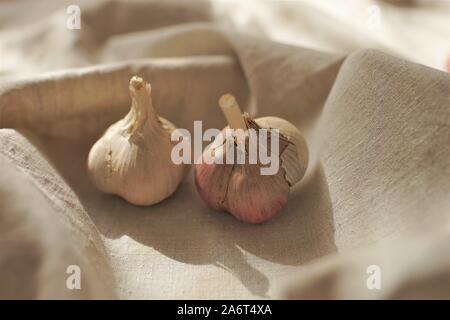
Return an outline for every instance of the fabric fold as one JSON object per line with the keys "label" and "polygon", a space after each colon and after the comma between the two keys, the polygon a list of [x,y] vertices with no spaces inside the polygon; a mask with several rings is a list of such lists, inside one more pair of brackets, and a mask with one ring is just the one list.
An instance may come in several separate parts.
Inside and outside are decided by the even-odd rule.
{"label": "fabric fold", "polygon": [[[39,298],[191,298],[227,299],[264,298],[447,298],[448,257],[443,252],[448,240],[450,173],[450,75],[375,50],[367,49],[349,54],[335,54],[280,43],[224,28],[207,2],[192,4],[173,2],[129,3],[125,1],[104,1],[83,7],[85,28],[78,32],[59,29],[65,17],[64,7],[34,26],[21,26],[22,36],[15,38],[10,28],[0,35],[0,48],[7,48],[5,58],[29,50],[19,67],[12,63],[11,74],[2,78],[0,85],[1,198],[0,227],[0,267],[10,273],[0,278],[7,286],[0,296]],[[134,206],[117,197],[100,193],[89,180],[86,173],[86,159],[91,146],[107,127],[125,114],[129,108],[128,81],[135,73],[150,82],[156,111],[179,127],[192,131],[194,121],[201,120],[204,129],[225,127],[225,121],[217,104],[218,97],[227,92],[233,94],[244,110],[254,116],[279,116],[295,124],[306,137],[311,155],[306,178],[292,189],[287,205],[277,217],[263,225],[251,226],[238,222],[229,215],[208,209],[197,195],[191,173],[176,193],[162,203],[151,207]],[[81,292],[66,289],[66,266],[78,264],[84,275]],[[366,282],[369,265],[378,265],[382,273],[382,291],[367,290]],[[17,266],[18,273],[9,278]]]}

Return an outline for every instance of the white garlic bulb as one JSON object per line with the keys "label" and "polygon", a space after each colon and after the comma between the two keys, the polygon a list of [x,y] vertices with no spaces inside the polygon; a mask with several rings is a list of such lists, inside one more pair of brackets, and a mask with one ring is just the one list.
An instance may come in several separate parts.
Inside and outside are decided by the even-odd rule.
{"label": "white garlic bulb", "polygon": [[101,138],[93,145],[88,157],[88,170],[90,178],[97,188],[106,193],[119,195],[130,203],[138,205],[151,205],[159,202],[170,196],[177,188],[186,172],[186,165],[174,164],[171,159],[172,142],[170,136],[175,127],[172,123],[165,119],[157,116],[153,107],[151,96],[151,85],[144,82],[142,78],[135,76],[129,81],[129,87],[132,103],[129,113],[122,119],[110,126]]}
{"label": "white garlic bulb", "polygon": [[[223,161],[227,152],[227,139],[233,139],[232,144],[237,152],[236,136],[225,136],[226,127],[221,133],[222,137],[212,142],[204,151],[201,162],[195,165],[195,180],[197,189],[202,199],[213,209],[228,211],[239,220],[249,223],[260,223],[268,220],[281,210],[288,200],[290,188],[303,178],[307,168],[308,160],[308,151],[306,141],[296,127],[286,120],[275,117],[267,117],[252,119],[246,114],[242,115],[238,105],[233,96],[228,94],[221,97],[219,103],[226,117],[231,129],[241,129],[245,131],[252,128],[257,132],[263,128],[270,130],[278,129],[279,147],[278,157],[279,163],[278,171],[274,174],[266,175],[261,174],[261,163],[257,162],[252,164],[249,160],[249,143],[245,143],[245,163],[240,163],[229,164]],[[261,140],[257,143],[260,147]]]}

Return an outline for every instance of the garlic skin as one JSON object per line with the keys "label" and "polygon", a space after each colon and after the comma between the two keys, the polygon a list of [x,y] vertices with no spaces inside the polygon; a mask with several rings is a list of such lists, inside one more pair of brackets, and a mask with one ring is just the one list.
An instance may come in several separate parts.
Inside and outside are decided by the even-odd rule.
{"label": "garlic skin", "polygon": [[[267,117],[252,119],[246,115],[241,115],[237,104],[231,95],[223,95],[219,102],[232,129],[244,129],[253,128],[257,130],[261,128],[272,129],[279,129],[280,139],[280,164],[278,172],[273,175],[261,175],[260,170],[260,164],[251,164],[247,161],[243,164],[222,164],[212,163],[214,159],[223,159],[226,155],[226,149],[223,144],[219,144],[214,141],[204,150],[202,163],[195,164],[195,181],[198,192],[207,205],[216,210],[227,211],[240,220],[247,223],[257,224],[267,221],[280,211],[288,200],[290,188],[303,178],[307,168],[308,160],[308,148],[305,140],[299,131],[294,125],[283,119],[275,117]],[[241,119],[237,119],[236,113],[240,115]],[[225,137],[225,128],[221,134]],[[228,108],[234,109],[231,113]]]}
{"label": "garlic skin", "polygon": [[291,142],[281,154],[282,165],[285,171],[285,177],[291,187],[292,186],[302,179],[306,171],[309,159],[309,154],[306,142],[304,138],[296,126],[284,119],[276,117],[260,117],[253,120],[262,128],[268,129],[275,128],[279,130],[280,134],[287,138]]}
{"label": "garlic skin", "polygon": [[145,83],[143,79],[136,76],[130,80],[129,87],[132,103],[129,113],[122,119],[110,126],[99,140],[94,144],[89,153],[87,166],[90,179],[98,189],[105,193],[118,195],[134,205],[150,205],[155,204],[169,197],[177,188],[187,171],[187,166],[174,164],[171,158],[172,143],[170,139],[171,132],[176,129],[172,123],[165,119],[157,116],[154,110],[151,97],[151,88],[150,84]]}

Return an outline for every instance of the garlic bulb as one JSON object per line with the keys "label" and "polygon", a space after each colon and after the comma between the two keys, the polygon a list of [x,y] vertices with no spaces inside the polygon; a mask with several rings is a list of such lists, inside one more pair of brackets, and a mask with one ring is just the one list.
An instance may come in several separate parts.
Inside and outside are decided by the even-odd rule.
{"label": "garlic bulb", "polygon": [[[228,211],[239,220],[249,223],[261,223],[269,219],[281,210],[287,201],[290,188],[303,178],[308,162],[308,151],[305,139],[294,125],[283,119],[275,117],[267,117],[252,119],[246,114],[242,115],[238,105],[233,96],[226,94],[220,98],[219,103],[232,130],[241,129],[245,134],[245,142],[243,150],[238,150],[237,135],[230,136],[226,134],[227,126],[203,152],[202,159],[195,166],[195,179],[197,189],[202,199],[213,209]],[[262,174],[261,170],[263,166],[260,161],[254,162],[249,161],[251,148],[249,129],[253,129],[257,133],[265,129],[271,133],[279,132],[273,136],[279,139],[279,150],[277,154],[279,162],[278,171],[271,174]],[[258,134],[257,148],[266,148],[270,153],[269,143],[273,137],[267,140],[266,146]],[[230,164],[223,160],[232,150],[234,163]],[[245,163],[235,161],[238,153],[244,153]]]}
{"label": "garlic bulb", "polygon": [[143,81],[143,79],[135,76],[129,81],[129,88],[132,102],[130,112],[122,119],[110,126],[101,138],[93,145],[88,157],[88,171],[91,179],[98,189],[106,193],[119,195],[131,203],[138,205],[150,205],[160,202],[172,194],[176,189],[186,172],[186,166],[174,164],[171,160],[172,143],[170,139],[171,132],[177,128],[167,120],[157,116],[153,107],[151,96],[151,86]]}

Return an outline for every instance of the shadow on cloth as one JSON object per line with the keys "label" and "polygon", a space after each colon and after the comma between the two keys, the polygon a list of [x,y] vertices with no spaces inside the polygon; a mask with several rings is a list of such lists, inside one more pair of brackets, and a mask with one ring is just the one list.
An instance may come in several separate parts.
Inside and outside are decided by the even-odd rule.
{"label": "shadow on cloth", "polygon": [[86,159],[91,143],[83,143],[57,139],[52,139],[26,134],[27,138],[33,143],[62,176],[77,195],[81,203],[103,236],[110,239],[116,239],[125,235],[146,246],[153,248],[162,254],[183,263],[198,265],[213,264],[230,272],[253,294],[265,297],[269,287],[269,280],[263,273],[247,261],[248,254],[276,263],[291,266],[304,264],[313,259],[335,252],[333,212],[326,179],[322,168],[319,164],[301,183],[292,190],[288,204],[278,216],[263,225],[249,225],[239,222],[227,213],[216,212],[208,208],[197,195],[193,181],[192,170],[174,194],[161,203],[150,207],[133,206],[116,196],[103,194],[95,189],[88,179],[85,168]]}

